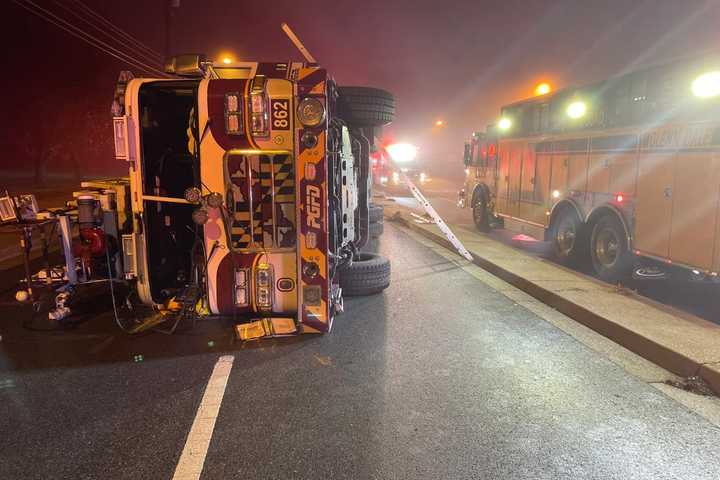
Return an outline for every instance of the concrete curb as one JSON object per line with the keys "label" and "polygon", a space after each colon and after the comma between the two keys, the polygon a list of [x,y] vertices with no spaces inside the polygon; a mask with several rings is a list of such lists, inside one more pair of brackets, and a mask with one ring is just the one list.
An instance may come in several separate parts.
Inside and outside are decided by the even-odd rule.
{"label": "concrete curb", "polygon": [[[698,376],[708,383],[715,393],[720,394],[720,362],[702,363],[671,345],[656,341],[608,318],[598,311],[594,311],[578,304],[569,298],[542,286],[537,282],[525,278],[485,258],[470,250],[476,265],[552,307],[567,316],[595,331],[633,352],[671,372],[684,377]],[[455,251],[451,243],[439,232],[431,231],[436,226],[415,224],[402,216],[403,207],[386,205],[386,218],[396,221],[413,231],[450,250]],[[697,322],[703,322],[713,326],[713,335],[707,342],[714,342],[720,340],[720,327],[698,318]],[[401,216],[393,216],[394,211],[388,211],[393,207]],[[655,308],[648,304],[647,308]],[[678,321],[688,321],[678,318]],[[577,275],[586,277],[578,272]]]}

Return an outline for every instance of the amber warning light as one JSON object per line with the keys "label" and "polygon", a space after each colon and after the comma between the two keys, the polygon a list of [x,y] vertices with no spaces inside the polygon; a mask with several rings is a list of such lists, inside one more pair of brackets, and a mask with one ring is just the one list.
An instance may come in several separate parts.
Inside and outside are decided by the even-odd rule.
{"label": "amber warning light", "polygon": [[552,89],[549,83],[545,82],[542,82],[535,87],[535,95],[539,96],[544,95],[550,93]]}

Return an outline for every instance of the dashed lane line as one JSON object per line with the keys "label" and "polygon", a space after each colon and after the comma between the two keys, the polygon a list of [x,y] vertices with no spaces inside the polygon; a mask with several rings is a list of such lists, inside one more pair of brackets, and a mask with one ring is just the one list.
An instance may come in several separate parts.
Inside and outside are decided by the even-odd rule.
{"label": "dashed lane line", "polygon": [[208,449],[234,360],[234,356],[221,356],[216,363],[205,390],[201,403],[198,409],[172,480],[198,480],[201,475]]}

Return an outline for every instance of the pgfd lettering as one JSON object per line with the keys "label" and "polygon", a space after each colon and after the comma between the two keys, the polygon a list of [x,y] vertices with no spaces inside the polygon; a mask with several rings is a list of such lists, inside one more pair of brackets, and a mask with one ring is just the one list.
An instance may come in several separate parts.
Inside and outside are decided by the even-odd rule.
{"label": "pgfd lettering", "polygon": [[306,223],[308,227],[320,229],[321,205],[321,191],[316,185],[308,185],[306,188],[306,204],[307,212]]}

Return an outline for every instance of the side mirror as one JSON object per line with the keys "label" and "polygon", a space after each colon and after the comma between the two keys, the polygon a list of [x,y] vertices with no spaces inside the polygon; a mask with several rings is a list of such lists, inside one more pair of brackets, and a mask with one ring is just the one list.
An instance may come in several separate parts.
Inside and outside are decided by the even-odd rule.
{"label": "side mirror", "polygon": [[466,167],[471,165],[472,163],[471,148],[471,144],[469,143],[465,143],[464,148],[464,155],[463,160],[464,164]]}

